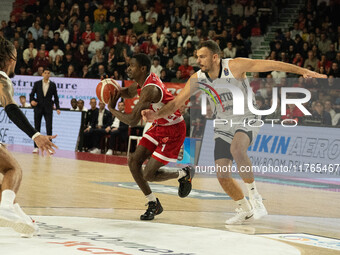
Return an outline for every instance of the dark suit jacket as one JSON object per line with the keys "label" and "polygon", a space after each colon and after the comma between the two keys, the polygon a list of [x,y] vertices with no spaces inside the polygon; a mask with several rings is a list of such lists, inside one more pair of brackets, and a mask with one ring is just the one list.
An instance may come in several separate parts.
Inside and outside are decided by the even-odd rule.
{"label": "dark suit jacket", "polygon": [[[128,131],[128,128],[129,126],[121,121],[120,120],[118,130],[122,132]],[[116,117],[114,117],[113,120],[114,121]]]}
{"label": "dark suit jacket", "polygon": [[[111,112],[106,109],[104,109],[103,121],[103,125],[102,128],[104,128],[104,129],[112,124],[112,116]],[[97,128],[98,122],[99,110],[93,113],[93,121],[91,125],[92,128]]]}
{"label": "dark suit jacket", "polygon": [[[60,109],[59,100],[59,98],[57,92],[56,84],[54,82],[50,81],[49,87],[45,97],[43,91],[43,84],[42,80],[39,81],[35,82],[32,91],[30,95],[30,102],[34,100],[38,103],[36,107],[34,107],[35,112],[36,111],[42,111],[44,110],[48,112],[52,112],[53,110],[53,104],[55,103],[57,111],[58,110]],[[54,101],[52,100],[52,96],[54,97]]]}
{"label": "dark suit jacket", "polygon": [[95,110],[89,109],[86,113],[86,115],[84,125],[86,129],[89,125],[90,127],[94,121],[94,116],[96,115],[98,119],[98,113],[99,109],[97,107]]}

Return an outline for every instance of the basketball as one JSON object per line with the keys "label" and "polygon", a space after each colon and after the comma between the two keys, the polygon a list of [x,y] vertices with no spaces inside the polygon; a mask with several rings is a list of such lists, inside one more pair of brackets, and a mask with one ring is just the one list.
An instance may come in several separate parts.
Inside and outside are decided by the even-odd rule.
{"label": "basketball", "polygon": [[104,79],[99,82],[96,88],[96,94],[99,100],[104,103],[107,104],[108,104],[110,97],[115,93],[120,93],[120,86],[114,79],[108,78],[109,79]]}

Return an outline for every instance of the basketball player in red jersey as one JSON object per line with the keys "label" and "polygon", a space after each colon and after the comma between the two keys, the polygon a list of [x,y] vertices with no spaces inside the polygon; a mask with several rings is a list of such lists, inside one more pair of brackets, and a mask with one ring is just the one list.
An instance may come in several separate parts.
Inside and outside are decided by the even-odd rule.
{"label": "basketball player in red jersey", "polygon": [[[178,178],[180,184],[178,193],[180,197],[186,197],[190,192],[192,187],[191,182],[194,173],[194,169],[189,166],[185,168],[175,170],[163,167],[170,162],[176,162],[180,150],[185,138],[186,126],[183,117],[177,109],[172,115],[163,118],[157,119],[150,128],[144,135],[137,147],[135,152],[129,157],[128,164],[133,177],[140,188],[148,200],[148,208],[144,214],[140,216],[140,220],[153,220],[154,216],[160,214],[163,210],[159,201],[151,191],[148,181],[152,182],[161,181]],[[127,71],[128,77],[137,82],[124,89],[112,96],[109,102],[108,107],[112,114],[121,121],[131,126],[135,126],[141,119],[141,112],[146,109],[150,109],[156,112],[174,98],[156,74],[150,72],[151,62],[146,54],[138,54],[132,57]],[[130,114],[123,113],[115,110],[116,103],[120,96],[124,98],[132,98],[139,94],[139,101]],[[144,160],[150,158],[144,169],[142,167]]]}

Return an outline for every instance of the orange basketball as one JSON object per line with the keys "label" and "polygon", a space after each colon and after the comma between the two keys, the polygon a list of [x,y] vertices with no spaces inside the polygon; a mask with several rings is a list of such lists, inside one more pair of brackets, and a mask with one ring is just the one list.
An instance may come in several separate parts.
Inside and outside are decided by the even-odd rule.
{"label": "orange basketball", "polygon": [[96,88],[96,94],[99,100],[104,103],[107,104],[108,104],[110,97],[115,93],[120,93],[120,86],[114,79],[108,78],[109,79],[104,79],[100,81]]}

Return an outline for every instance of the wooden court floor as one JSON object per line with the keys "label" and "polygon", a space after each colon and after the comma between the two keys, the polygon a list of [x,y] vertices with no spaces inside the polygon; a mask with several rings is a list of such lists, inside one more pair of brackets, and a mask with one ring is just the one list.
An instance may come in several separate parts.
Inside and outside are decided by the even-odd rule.
{"label": "wooden court floor", "polygon": [[[23,167],[24,176],[20,190],[17,197],[18,201],[26,212],[31,215],[76,216],[110,218],[115,219],[139,221],[139,215],[144,212],[146,201],[140,190],[118,186],[119,183],[133,185],[134,181],[127,166],[63,158],[56,156],[44,158],[32,154],[13,152],[15,157]],[[176,224],[233,231],[248,234],[287,233],[305,233],[332,238],[340,239],[340,193],[332,191],[267,183],[257,182],[258,189],[263,197],[266,206],[270,215],[262,219],[243,226],[237,226],[226,229],[224,221],[231,216],[235,208],[234,203],[230,200],[201,199],[188,197],[183,199],[173,194],[156,193],[164,208],[164,212],[154,220],[161,223]],[[193,182],[193,189],[203,191],[221,193],[223,192],[216,178],[204,178],[197,176]],[[302,254],[339,254],[338,251],[286,242],[299,248]],[[177,179],[160,183],[161,184],[177,188],[178,184]]]}

